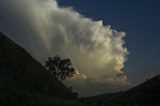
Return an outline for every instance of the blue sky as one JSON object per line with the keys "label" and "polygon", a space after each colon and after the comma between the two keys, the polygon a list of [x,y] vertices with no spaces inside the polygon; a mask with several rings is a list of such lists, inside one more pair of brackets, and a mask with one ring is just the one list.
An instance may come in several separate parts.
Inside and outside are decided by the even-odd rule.
{"label": "blue sky", "polygon": [[124,70],[127,75],[129,79],[132,83],[136,84],[145,80],[150,74],[155,73],[159,73],[160,71],[160,55],[159,57],[160,51],[160,46],[159,48],[160,42],[159,43],[160,37],[160,1],[158,0],[91,0],[59,0],[59,4],[62,6],[70,6],[84,15],[95,20],[103,20],[104,24],[109,25],[111,25],[112,28],[117,30],[126,32],[125,45],[128,49],[130,53],[128,56],[129,60],[127,62]]}

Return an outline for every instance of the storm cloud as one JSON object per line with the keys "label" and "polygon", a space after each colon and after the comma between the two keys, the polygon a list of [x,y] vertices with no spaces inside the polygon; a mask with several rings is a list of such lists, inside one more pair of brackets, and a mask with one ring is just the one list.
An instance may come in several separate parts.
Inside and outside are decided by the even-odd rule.
{"label": "storm cloud", "polygon": [[71,7],[62,7],[58,6],[57,1],[53,0],[0,0],[0,31],[5,33],[13,40],[24,47],[26,49],[38,60],[43,64],[48,56],[52,56],[59,55],[65,58],[70,58],[77,70],[77,74],[73,78],[69,79],[64,82],[67,86],[71,86],[82,95],[92,95],[109,91],[112,91],[124,88],[129,84],[127,77],[122,70],[127,59],[126,57],[128,53],[127,49],[124,45],[125,32],[119,32],[111,28],[111,26],[103,25],[103,21],[95,21],[92,19],[88,18],[77,12]]}

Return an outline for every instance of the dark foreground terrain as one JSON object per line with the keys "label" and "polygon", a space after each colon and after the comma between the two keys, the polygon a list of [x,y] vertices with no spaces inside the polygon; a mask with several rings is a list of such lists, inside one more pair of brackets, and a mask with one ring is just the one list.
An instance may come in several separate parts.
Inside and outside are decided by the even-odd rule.
{"label": "dark foreground terrain", "polygon": [[57,80],[57,78],[52,75],[38,62],[34,59],[32,57],[28,52],[21,47],[16,44],[2,33],[0,33],[0,106],[160,106],[160,76],[157,76],[127,91],[115,93],[98,95],[99,96],[90,97],[83,99],[78,99],[76,94],[69,89],[64,85]]}
{"label": "dark foreground terrain", "polygon": [[78,96],[73,93],[65,86],[57,80],[57,78],[52,75],[38,62],[28,53],[21,47],[16,44],[2,33],[0,33],[0,106],[70,106],[81,105],[80,103],[76,102],[77,97]]}
{"label": "dark foreground terrain", "polygon": [[105,94],[92,97],[86,98],[86,102],[91,103],[97,105],[99,102],[99,104],[103,104],[105,106],[160,106],[160,75],[159,75],[155,77],[149,80],[148,80],[141,84],[127,91],[123,92],[113,93],[109,94]]}

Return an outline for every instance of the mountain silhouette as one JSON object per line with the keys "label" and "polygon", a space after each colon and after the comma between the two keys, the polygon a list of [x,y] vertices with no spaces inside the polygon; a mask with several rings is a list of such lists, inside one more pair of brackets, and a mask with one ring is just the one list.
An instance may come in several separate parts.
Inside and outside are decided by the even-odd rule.
{"label": "mountain silhouette", "polygon": [[[68,105],[64,103],[66,102],[70,106],[71,104],[75,104],[75,102],[69,99],[73,99],[74,96],[72,92],[64,85],[57,80],[57,78],[52,75],[24,49],[16,44],[2,33],[0,33],[0,106],[48,106],[52,105],[52,106],[56,105],[60,106],[59,104],[63,105],[65,104],[66,106]],[[70,103],[67,102],[69,101]]]}
{"label": "mountain silhouette", "polygon": [[16,44],[6,36],[2,33],[0,31],[0,106],[82,106],[86,105],[87,102],[88,106],[159,106],[160,102],[159,100],[160,98],[160,75],[159,75],[147,80],[143,83],[126,91],[122,92],[112,93],[108,94],[104,94],[86,98],[84,99],[82,104],[74,100],[75,96],[71,91],[71,90],[64,85],[60,82],[59,82],[57,78],[52,75],[23,48]]}
{"label": "mountain silhouette", "polygon": [[86,101],[89,103],[97,104],[96,100],[100,100],[102,101],[104,105],[111,106],[160,106],[160,100],[159,102],[160,96],[160,75],[157,76],[151,79],[147,80],[143,83],[124,92],[119,92],[115,93],[105,94],[95,96],[86,98]]}

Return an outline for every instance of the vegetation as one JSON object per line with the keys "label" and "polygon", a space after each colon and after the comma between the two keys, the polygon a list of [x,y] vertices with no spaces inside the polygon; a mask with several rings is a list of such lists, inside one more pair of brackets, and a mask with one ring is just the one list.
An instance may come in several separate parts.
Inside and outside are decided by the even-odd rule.
{"label": "vegetation", "polygon": [[[159,100],[160,96],[160,75],[156,76],[133,88],[126,91],[122,92],[107,94],[100,95],[92,97],[78,99],[78,94],[72,91],[72,87],[68,88],[63,84],[58,81],[57,78],[60,80],[64,80],[68,77],[72,77],[74,75],[75,71],[70,60],[68,59],[63,59],[58,56],[52,58],[48,58],[48,61],[46,61],[46,69],[38,62],[26,51],[1,33],[0,34],[0,90],[0,106],[159,106],[160,102]],[[50,73],[54,74],[56,76],[52,76]]]}
{"label": "vegetation", "polygon": [[16,44],[2,33],[0,33],[0,86],[0,106],[81,106],[81,103],[75,101],[75,97],[76,98],[78,94],[74,92],[73,92],[63,84],[58,81],[56,77],[53,76],[38,62],[25,50]]}
{"label": "vegetation", "polygon": [[73,67],[71,62],[70,59],[63,59],[57,55],[58,56],[53,57],[52,59],[50,56],[46,62],[45,66],[48,71],[52,74],[56,76],[59,81],[64,80],[68,77],[72,77],[75,73],[76,75],[75,70],[75,68]]}
{"label": "vegetation", "polygon": [[[64,59],[57,55],[56,56],[51,58],[50,56],[46,62],[45,61],[45,66],[46,70],[47,70],[53,75],[61,82],[61,81],[66,79],[68,76],[69,78],[72,77],[75,73],[76,75],[75,70],[75,68],[73,67],[71,62],[70,59]],[[68,98],[74,99],[77,99],[78,97],[78,93],[72,91],[72,87],[67,88],[70,90],[71,94],[72,95]]]}

